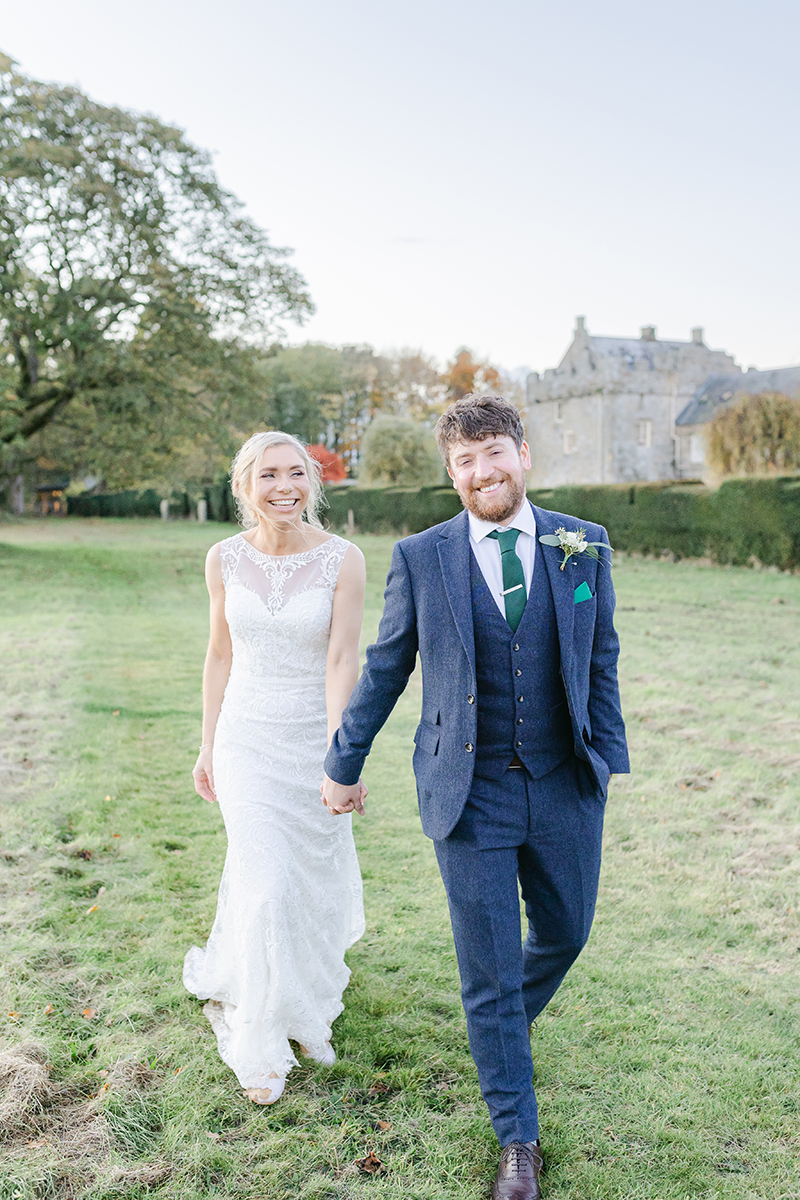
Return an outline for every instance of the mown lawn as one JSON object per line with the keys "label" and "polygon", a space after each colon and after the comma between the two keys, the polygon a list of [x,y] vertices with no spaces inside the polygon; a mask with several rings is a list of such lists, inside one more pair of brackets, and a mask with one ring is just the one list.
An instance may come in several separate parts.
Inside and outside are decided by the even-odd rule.
{"label": "mown lawn", "polygon": [[[337,1066],[297,1068],[274,1110],[251,1106],[219,1059],[199,1003],[182,991],[180,972],[184,949],[209,931],[225,844],[218,813],[194,795],[189,775],[199,737],[199,678],[207,631],[202,555],[230,526],[70,520],[0,526],[0,633],[2,752],[0,1071],[0,1200],[133,1197],[262,1197],[266,1200],[475,1200],[487,1196],[498,1153],[469,1058],[444,896],[431,848],[419,828],[409,759],[420,694],[412,683],[368,762],[368,816],[355,827],[366,892],[368,934],[348,955],[353,974],[345,1012],[334,1028]],[[533,1034],[549,1199],[786,1200],[800,1196],[800,928],[797,868],[800,863],[800,578],[703,565],[622,559],[616,565],[623,693],[635,771],[611,785],[601,892],[592,940]],[[362,537],[370,572],[365,644],[376,628],[391,539]],[[384,1165],[373,1175],[356,1165],[371,1154]]]}

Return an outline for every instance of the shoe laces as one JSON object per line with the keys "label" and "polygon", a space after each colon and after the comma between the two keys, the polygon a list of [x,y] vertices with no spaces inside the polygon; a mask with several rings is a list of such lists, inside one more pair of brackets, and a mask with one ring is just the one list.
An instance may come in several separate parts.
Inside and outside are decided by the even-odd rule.
{"label": "shoe laces", "polygon": [[530,1174],[531,1168],[531,1153],[526,1145],[519,1142],[513,1142],[503,1150],[502,1157],[506,1165],[505,1175],[506,1179],[519,1179]]}

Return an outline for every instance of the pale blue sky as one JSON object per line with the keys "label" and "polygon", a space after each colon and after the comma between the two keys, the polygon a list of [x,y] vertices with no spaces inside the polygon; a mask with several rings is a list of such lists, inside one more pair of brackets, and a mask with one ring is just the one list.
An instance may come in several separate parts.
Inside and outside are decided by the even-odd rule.
{"label": "pale blue sky", "polygon": [[141,0],[124,6],[96,0],[41,0],[4,11],[0,44],[30,75],[77,83],[97,99],[155,113],[184,127],[193,141],[214,150],[219,176],[278,243],[293,246],[319,312],[290,338],[420,347],[442,360],[464,343],[509,368],[555,366],[569,342],[576,314],[585,314],[591,333],[634,336],[643,324],[656,324],[659,336],[688,339],[691,325],[704,325],[708,343],[761,368],[800,363],[799,86],[800,5],[794,0],[676,0],[648,5],[627,0],[491,0],[404,0],[403,4],[360,0],[226,0]]}

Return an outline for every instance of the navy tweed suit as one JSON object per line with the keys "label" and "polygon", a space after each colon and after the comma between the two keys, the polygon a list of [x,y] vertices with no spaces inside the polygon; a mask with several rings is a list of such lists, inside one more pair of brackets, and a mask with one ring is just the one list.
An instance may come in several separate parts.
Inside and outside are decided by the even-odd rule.
{"label": "navy tweed suit", "polygon": [[[405,687],[419,653],[423,680],[422,716],[415,735],[414,767],[423,829],[434,842],[450,908],[471,1047],[483,1094],[501,1145],[539,1137],[528,1026],[548,1002],[588,938],[596,900],[605,795],[610,773],[627,773],[629,765],[617,683],[618,640],[613,625],[614,594],[609,563],[574,556],[561,571],[562,551],[537,541],[533,578],[523,618],[514,634],[499,612],[470,550],[467,513],[395,544],[379,631],[326,758],[326,774],[343,785],[356,783],[375,737]],[[533,506],[538,536],[579,525],[576,519]],[[526,906],[528,933],[522,944],[517,880]],[[602,527],[583,522],[589,541],[609,541]],[[576,603],[575,592],[585,581],[592,598]],[[524,763],[524,770],[507,769],[515,755]]]}

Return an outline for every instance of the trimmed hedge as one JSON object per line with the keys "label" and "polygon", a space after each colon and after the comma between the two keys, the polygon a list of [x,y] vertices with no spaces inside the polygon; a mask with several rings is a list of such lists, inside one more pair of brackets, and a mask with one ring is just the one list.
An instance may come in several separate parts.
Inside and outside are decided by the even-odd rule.
{"label": "trimmed hedge", "polygon": [[666,550],[680,557],[699,557],[704,556],[711,519],[710,508],[712,493],[701,484],[656,484],[579,487],[575,486],[529,492],[530,499],[541,507],[573,515],[581,520],[589,520],[603,525],[608,531],[612,546],[616,549],[656,556]]}
{"label": "trimmed hedge", "polygon": [[[670,553],[678,557],[710,557],[721,564],[746,565],[754,560],[785,570],[800,570],[800,477],[796,476],[729,480],[713,491],[698,483],[662,483],[537,489],[527,493],[535,504],[605,526],[615,549],[651,555]],[[462,508],[454,488],[437,485],[418,489],[335,487],[325,488],[329,506],[323,515],[333,529],[346,529],[351,511],[355,528],[361,532],[404,535],[419,532],[456,515]],[[160,516],[160,495],[152,489],[68,498],[68,513],[81,516]],[[210,520],[234,522],[237,518],[228,482],[204,489]],[[187,493],[178,493],[169,500],[171,516],[188,516],[193,511]]]}
{"label": "trimmed hedge", "polygon": [[[753,560],[785,570],[800,570],[800,477],[729,480],[713,491],[698,483],[652,483],[629,485],[577,486],[532,490],[527,494],[536,505],[604,525],[615,549],[648,555],[673,554],[678,558],[707,556],[722,564],[746,565]],[[331,526],[344,529],[351,510],[355,528],[362,532],[415,533],[454,516],[462,509],[456,493],[452,488],[433,487],[416,490],[395,488],[374,489],[332,488],[326,490],[330,505],[327,515]]]}
{"label": "trimmed hedge", "polygon": [[348,513],[352,512],[355,527],[361,532],[410,534],[420,532],[454,516],[461,510],[462,505],[454,488],[438,486],[413,489],[396,487],[377,488],[329,487],[325,492],[329,506],[322,515],[334,528],[344,528],[348,522]]}
{"label": "trimmed hedge", "polygon": [[130,490],[114,493],[90,495],[86,494],[67,497],[67,514],[86,517],[159,517],[161,496],[153,488],[140,491]]}

